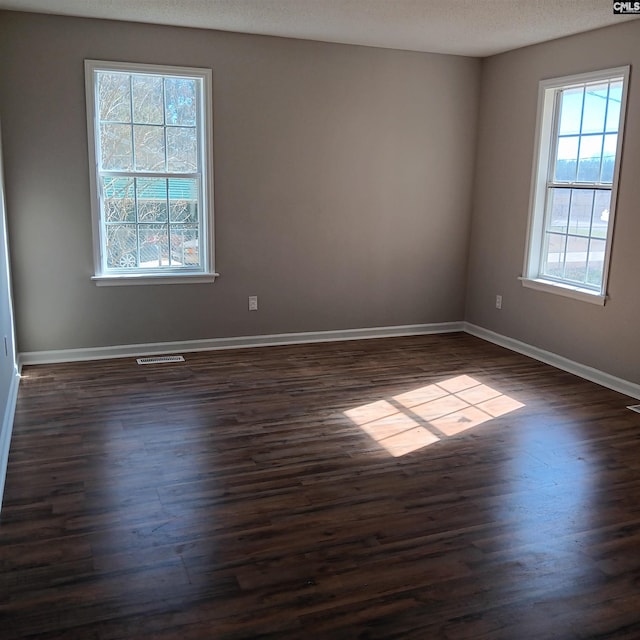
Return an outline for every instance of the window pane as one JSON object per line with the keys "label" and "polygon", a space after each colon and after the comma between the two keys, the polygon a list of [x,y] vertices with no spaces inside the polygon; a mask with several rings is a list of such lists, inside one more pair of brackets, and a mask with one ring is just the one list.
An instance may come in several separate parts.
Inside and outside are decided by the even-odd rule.
{"label": "window pane", "polygon": [[137,255],[136,226],[129,224],[110,224],[106,226],[106,242],[107,264],[110,269],[130,269],[137,267]]}
{"label": "window pane", "polygon": [[198,210],[197,206],[198,194],[198,184],[196,179],[169,179],[169,195],[170,221],[173,223],[198,223]]}
{"label": "window pane", "polygon": [[[529,232],[529,242],[524,271],[526,279],[547,279],[551,285],[554,280],[591,293],[605,294],[602,288],[609,266],[604,256],[610,238],[613,215],[611,194],[616,167],[616,157],[623,131],[618,131],[620,118],[625,107],[622,100],[629,70],[624,68],[541,81],[538,117],[538,155],[532,187],[532,199]],[[558,293],[567,293],[558,288]]]}
{"label": "window pane", "polygon": [[572,189],[555,188],[550,190],[549,197],[549,209],[546,230],[554,232],[561,232],[563,233],[567,231]]}
{"label": "window pane", "polygon": [[87,74],[87,104],[93,107],[87,118],[89,135],[94,136],[90,151],[91,160],[97,171],[92,177],[92,191],[99,197],[93,212],[100,235],[98,276],[118,275],[127,276],[130,272],[156,274],[160,270],[208,272],[202,262],[208,254],[209,227],[204,224],[202,204],[209,183],[202,174],[202,167],[210,150],[203,142],[209,123],[203,122],[203,101],[209,99],[209,71],[122,63],[104,63],[88,60],[84,63]]}
{"label": "window pane", "polygon": [[130,100],[130,74],[108,73],[101,72],[97,74],[98,90],[98,108],[100,121],[106,121],[123,123],[127,123],[131,122]]}
{"label": "window pane", "polygon": [[144,268],[151,268],[165,266],[169,266],[168,247],[168,233],[166,225],[152,224],[139,226],[140,248],[140,266]]}
{"label": "window pane", "polygon": [[103,178],[102,186],[104,201],[104,219],[108,222],[135,222],[135,212],[134,181],[130,178]]}
{"label": "window pane", "polygon": [[593,217],[591,236],[599,238],[606,238],[608,229],[610,208],[611,191],[607,190],[600,190],[595,193]]}
{"label": "window pane", "polygon": [[604,143],[601,178],[601,182],[611,184],[613,181],[617,144],[617,134],[607,134],[604,138]]}
{"label": "window pane", "polygon": [[198,167],[197,156],[197,141],[195,128],[173,127],[166,128],[167,136],[167,157],[168,171],[185,172],[196,172]]}
{"label": "window pane", "polygon": [[132,167],[132,152],[131,129],[131,125],[111,124],[102,124],[100,130],[100,160],[102,169],[109,170],[130,170]]}
{"label": "window pane", "polygon": [[587,85],[584,100],[584,109],[582,127],[582,133],[601,133],[604,131],[605,119],[605,114],[607,107],[608,87],[608,83],[596,85]]}
{"label": "window pane", "polygon": [[167,181],[163,178],[136,178],[137,191],[138,221],[143,223],[160,222],[166,222],[167,218]]}
{"label": "window pane", "polygon": [[547,233],[545,236],[545,240],[543,252],[543,274],[557,278],[562,278],[564,266],[564,257],[566,245],[566,236],[557,234]]}
{"label": "window pane", "polygon": [[611,83],[609,94],[608,107],[606,122],[606,132],[617,132],[618,130],[620,115],[620,109],[622,97],[622,81]]}
{"label": "window pane", "polygon": [[577,177],[577,181],[582,182],[598,182],[600,175],[600,167],[602,151],[603,136],[599,135],[582,136],[580,146],[580,154]]}
{"label": "window pane", "polygon": [[561,135],[578,134],[581,129],[581,121],[584,91],[583,87],[564,90],[561,95],[560,120],[560,124],[559,131]]}
{"label": "window pane", "polygon": [[134,125],[134,132],[136,169],[140,171],[164,171],[165,167],[164,128],[157,126]]}
{"label": "window pane", "polygon": [[557,158],[555,170],[555,181],[575,181],[576,177],[579,136],[572,136],[558,139]]}
{"label": "window pane", "polygon": [[165,91],[166,123],[174,125],[191,126],[195,126],[197,111],[196,84],[197,80],[189,78],[165,78]]}
{"label": "window pane", "polygon": [[592,239],[589,248],[589,261],[587,275],[587,284],[595,286],[599,288],[602,283],[606,244],[605,240]]}
{"label": "window pane", "polygon": [[134,75],[132,78],[133,100],[133,115],[135,123],[144,124],[164,124],[163,93],[163,81],[162,77],[154,76]]}
{"label": "window pane", "polygon": [[578,238],[569,236],[567,240],[564,279],[573,281],[579,283],[584,283],[586,279],[587,255],[589,242],[589,238]]}
{"label": "window pane", "polygon": [[180,266],[191,267],[200,265],[199,231],[197,225],[182,225],[172,226],[171,231],[171,261],[174,266]]}
{"label": "window pane", "polygon": [[594,192],[592,189],[587,190],[578,189],[573,191],[571,202],[569,223],[568,232],[572,234],[583,235],[588,236],[590,232],[593,206]]}

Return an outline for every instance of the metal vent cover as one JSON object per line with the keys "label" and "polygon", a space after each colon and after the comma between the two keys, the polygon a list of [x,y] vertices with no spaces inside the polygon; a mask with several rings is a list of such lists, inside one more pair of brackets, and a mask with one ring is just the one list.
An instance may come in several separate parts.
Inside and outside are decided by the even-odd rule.
{"label": "metal vent cover", "polygon": [[139,365],[156,364],[170,363],[177,362],[184,362],[185,360],[183,356],[179,355],[174,355],[172,356],[143,357],[136,360]]}

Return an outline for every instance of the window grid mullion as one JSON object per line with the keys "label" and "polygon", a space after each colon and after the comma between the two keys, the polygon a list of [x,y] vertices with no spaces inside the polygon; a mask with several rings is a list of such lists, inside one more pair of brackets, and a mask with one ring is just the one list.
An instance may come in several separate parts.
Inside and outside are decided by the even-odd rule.
{"label": "window grid mullion", "polygon": [[547,188],[562,188],[576,190],[594,190],[611,191],[613,186],[609,183],[597,183],[561,182],[551,182],[547,184]]}
{"label": "window grid mullion", "polygon": [[[573,238],[589,238],[598,239],[596,236],[588,235],[573,233],[564,233],[566,234],[561,234]],[[548,232],[551,233],[557,233],[555,232]]]}
{"label": "window grid mullion", "polygon": [[564,234],[564,248],[563,252],[562,271],[562,278],[566,280],[566,263],[568,248],[568,234]]}
{"label": "window grid mullion", "polygon": [[592,239],[590,235],[587,242],[585,265],[584,283],[585,285],[588,281],[589,268],[590,260],[590,255],[591,241]]}
{"label": "window grid mullion", "polygon": [[[589,233],[587,245],[587,249],[585,265],[585,285],[588,281],[589,270],[590,260],[590,252],[591,244],[593,237],[593,222],[595,210],[595,189],[592,193]],[[605,123],[606,121],[606,113],[605,115]],[[602,162],[602,156],[601,159]]]}
{"label": "window grid mullion", "polygon": [[573,201],[573,192],[574,191],[570,190],[569,197],[569,202],[567,214],[567,221],[565,230],[563,234],[564,236],[563,260],[562,271],[562,277],[565,278],[566,270],[566,259],[568,248],[569,229],[570,227],[571,217]]}
{"label": "window grid mullion", "polygon": [[168,172],[168,162],[167,139],[167,133],[166,110],[166,78],[162,77],[162,114],[164,146],[164,167],[166,172]]}
{"label": "window grid mullion", "polygon": [[199,174],[195,173],[168,173],[136,171],[98,171],[101,178],[115,178],[120,177],[127,178],[138,177],[136,178],[169,179],[199,179]]}
{"label": "window grid mullion", "polygon": [[[197,183],[198,203],[200,208],[205,202],[205,186],[207,179],[205,172],[209,170],[207,162],[206,151],[206,142],[204,136],[204,132],[200,129],[197,136],[197,158],[199,174]],[[209,224],[210,220],[206,217],[202,217],[202,225],[198,225],[198,248],[199,254],[204,259],[208,259],[207,253],[209,249],[208,241],[204,240],[209,233]],[[202,82],[196,83],[196,114],[197,122],[203,122],[206,117],[206,109],[204,109],[203,86]],[[206,197],[212,197],[209,192]]]}
{"label": "window grid mullion", "polygon": [[589,238],[593,237],[592,236],[593,230],[593,222],[595,203],[595,189],[592,193],[591,206],[590,218],[589,231]]}
{"label": "window grid mullion", "polygon": [[601,133],[595,133],[594,136],[597,135],[601,136],[600,149],[600,159],[598,173],[598,178],[601,178],[602,165],[604,145],[606,124],[606,112],[608,104],[608,88],[607,90],[607,99],[605,105],[605,117]]}
{"label": "window grid mullion", "polygon": [[580,155],[582,144],[582,132],[584,121],[584,111],[586,100],[586,84],[582,86],[583,90],[582,95],[582,100],[579,131],[578,138],[578,145],[576,161],[576,168],[575,177],[574,181],[577,182],[579,173],[580,163]]}
{"label": "window grid mullion", "polygon": [[[137,177],[134,177],[134,191],[135,205],[134,209],[135,217],[136,258],[136,266],[139,268],[142,262],[140,248],[140,231],[138,209],[138,181]],[[135,141],[134,115],[133,94],[133,82],[134,74],[129,74],[130,90],[130,110],[132,150],[132,172],[135,172],[137,165]]]}
{"label": "window grid mullion", "polygon": [[130,119],[130,123],[129,123],[131,134],[132,162],[132,170],[135,170],[136,166],[136,154],[135,143],[133,105],[133,73],[129,77],[129,97]]}
{"label": "window grid mullion", "polygon": [[167,179],[166,184],[166,194],[167,220],[167,232],[168,250],[168,254],[169,264],[173,267],[172,248],[172,239],[171,232],[172,228],[171,221],[170,201],[169,186],[169,182]]}
{"label": "window grid mullion", "polygon": [[607,84],[607,95],[606,99],[605,106],[604,120],[602,130],[602,140],[600,158],[600,163],[598,177],[600,180],[602,177],[603,164],[604,156],[604,148],[606,137],[607,122],[609,103],[609,99],[611,87],[611,80]]}
{"label": "window grid mullion", "polygon": [[[167,110],[166,105],[166,77],[162,77],[162,112],[163,134],[164,170],[169,173],[168,154],[168,149],[167,126],[166,114]],[[169,178],[165,178],[165,184],[166,190],[165,200],[167,215],[167,220],[166,224],[167,234],[168,259],[169,265],[173,267],[170,219],[169,194]]]}
{"label": "window grid mullion", "polygon": [[138,206],[138,185],[137,183],[138,179],[134,177],[134,215],[135,213],[134,222],[135,226],[136,246],[136,257],[137,267],[140,267],[141,260],[140,251],[139,223]]}

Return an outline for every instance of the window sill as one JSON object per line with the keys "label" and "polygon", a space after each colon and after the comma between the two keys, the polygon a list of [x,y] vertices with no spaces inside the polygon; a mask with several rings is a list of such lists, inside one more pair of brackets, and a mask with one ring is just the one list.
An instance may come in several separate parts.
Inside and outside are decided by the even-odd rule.
{"label": "window sill", "polygon": [[91,277],[97,286],[114,286],[147,285],[182,284],[213,283],[219,275],[218,273],[211,273],[205,274],[201,273],[188,275],[186,274],[160,274],[156,275],[142,274],[111,275],[107,276],[97,275]]}
{"label": "window sill", "polygon": [[601,294],[577,287],[540,279],[532,279],[520,277],[523,286],[529,288],[545,292],[567,297],[597,305],[604,306],[606,301],[606,296]]}

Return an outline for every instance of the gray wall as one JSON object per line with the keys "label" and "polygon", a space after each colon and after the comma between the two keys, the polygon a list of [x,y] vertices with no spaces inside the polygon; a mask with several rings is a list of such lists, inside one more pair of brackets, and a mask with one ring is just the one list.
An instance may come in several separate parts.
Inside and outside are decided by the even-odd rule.
{"label": "gray wall", "polygon": [[[640,93],[640,20],[492,57],[484,61],[479,122],[479,138],[475,184],[466,314],[468,321],[636,383],[640,383]],[[551,294],[523,288],[517,278],[522,272],[528,216],[538,84],[541,79],[618,66],[632,64],[625,137],[608,291],[610,298],[603,307]],[[495,294],[503,294],[503,310],[495,310]]]}
{"label": "gray wall", "polygon": [[[463,318],[480,70],[480,62],[473,59],[178,28],[5,12],[0,12],[0,115],[4,123],[8,205],[19,351],[32,351],[234,336],[455,321]],[[208,67],[214,72],[214,137],[217,270],[223,275],[215,284],[97,287],[92,282],[91,230],[83,68],[85,58]],[[247,295],[259,295],[260,311],[247,312]]]}

